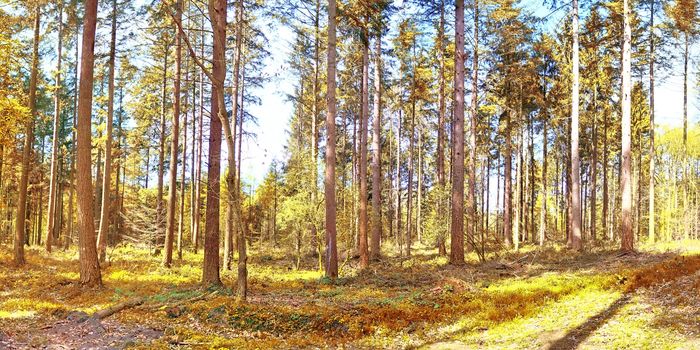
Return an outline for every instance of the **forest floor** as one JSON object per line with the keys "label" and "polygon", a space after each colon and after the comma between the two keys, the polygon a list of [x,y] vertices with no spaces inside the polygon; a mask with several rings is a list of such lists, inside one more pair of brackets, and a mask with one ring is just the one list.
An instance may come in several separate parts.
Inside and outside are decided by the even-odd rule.
{"label": "forest floor", "polygon": [[[493,254],[482,264],[472,254],[466,267],[452,267],[433,250],[417,249],[411,258],[387,257],[364,271],[357,270],[355,260],[346,261],[341,268],[341,278],[329,282],[316,270],[294,270],[290,257],[279,251],[268,256],[254,251],[249,264],[249,300],[243,305],[234,300],[235,271],[222,271],[223,288],[202,290],[198,287],[202,256],[187,252],[170,270],[160,266],[160,257],[154,257],[145,249],[122,247],[109,251],[110,261],[103,268],[103,289],[84,289],[78,283],[77,251],[57,251],[50,255],[37,248],[27,249],[28,265],[20,269],[11,267],[11,247],[0,246],[0,349],[46,348],[51,349],[98,348],[327,348],[524,349],[700,349],[700,240],[642,246],[638,253],[623,255],[616,251],[590,246],[585,253],[574,253],[556,244],[542,248],[526,246],[516,253]],[[91,317],[94,312],[142,296],[143,303],[101,320]],[[310,256],[304,265],[310,269],[315,263]]]}

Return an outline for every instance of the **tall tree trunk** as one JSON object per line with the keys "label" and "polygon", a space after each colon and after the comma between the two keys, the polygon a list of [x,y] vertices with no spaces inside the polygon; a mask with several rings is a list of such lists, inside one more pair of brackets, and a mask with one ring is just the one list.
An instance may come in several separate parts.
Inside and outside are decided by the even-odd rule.
{"label": "tall tree trunk", "polygon": [[111,37],[109,59],[108,64],[109,68],[108,79],[108,94],[105,151],[104,171],[102,185],[102,199],[100,221],[98,237],[98,246],[97,248],[100,261],[104,263],[106,255],[106,238],[108,234],[110,225],[110,205],[111,201],[110,194],[111,177],[112,139],[114,100],[115,54],[117,22],[117,0],[112,0]]}
{"label": "tall tree trunk", "polygon": [[187,168],[187,137],[189,90],[189,67],[187,57],[185,58],[185,89],[183,121],[183,141],[182,145],[183,149],[182,154],[183,154],[181,175],[180,182],[180,198],[179,219],[179,223],[177,239],[177,244],[178,260],[182,260],[182,247],[184,230],[185,212],[185,180]]}
{"label": "tall tree trunk", "polygon": [[655,54],[654,28],[655,8],[655,0],[652,0],[650,6],[651,6],[650,21],[650,52],[649,75],[649,94],[650,100],[649,104],[650,112],[650,134],[649,157],[649,192],[648,196],[649,204],[649,221],[648,225],[649,235],[649,242],[654,243],[656,239],[655,230],[655,155],[655,124],[654,119],[655,115],[654,96],[655,85],[654,76]]}
{"label": "tall tree trunk", "polygon": [[56,190],[58,179],[58,152],[59,148],[58,141],[58,130],[61,124],[61,63],[63,44],[63,0],[57,1],[58,12],[58,16],[57,20],[58,24],[58,41],[56,69],[56,84],[54,88],[54,109],[53,132],[53,140],[51,150],[51,176],[49,184],[49,211],[47,215],[46,240],[46,251],[50,253],[53,243],[53,239],[55,235],[54,225],[56,221],[56,203],[57,201]]}
{"label": "tall tree trunk", "polygon": [[369,109],[369,42],[367,29],[365,29],[362,45],[362,102],[360,118],[360,143],[359,176],[360,187],[359,200],[359,210],[358,214],[359,220],[359,244],[360,268],[363,269],[369,266],[368,227],[368,222],[367,203],[368,199],[367,168],[367,148]]}
{"label": "tall tree trunk", "polygon": [[53,243],[55,218],[57,199],[58,164],[59,142],[60,113],[61,75],[62,52],[63,6],[63,0],[58,0],[57,5],[58,8],[57,27],[58,44],[57,49],[57,59],[54,96],[54,111],[53,132],[52,151],[50,181],[48,202],[47,229],[45,243],[47,252],[51,252]]}
{"label": "tall tree trunk", "polygon": [[612,240],[612,236],[609,231],[608,218],[609,195],[608,176],[608,113],[604,113],[603,120],[603,159],[601,167],[603,172],[603,185],[602,194],[603,198],[602,209],[602,229],[606,239]]}
{"label": "tall tree trunk", "polygon": [[155,241],[158,250],[165,237],[165,229],[163,219],[164,203],[163,199],[164,185],[164,169],[165,153],[166,131],[166,117],[167,103],[166,105],[168,59],[169,49],[169,45],[167,42],[164,47],[164,57],[162,86],[160,126],[160,135],[158,157],[157,192],[157,231]]}
{"label": "tall tree trunk", "polygon": [[408,178],[407,187],[406,220],[405,249],[406,256],[411,256],[411,237],[414,226],[412,218],[413,200],[413,183],[414,163],[415,151],[414,147],[415,131],[415,103],[416,105],[415,98],[412,104],[410,128],[408,158]]}
{"label": "tall tree trunk", "polygon": [[473,51],[472,74],[471,109],[470,136],[470,141],[469,158],[470,158],[468,170],[469,182],[468,203],[469,221],[467,234],[471,242],[475,242],[477,235],[477,221],[476,196],[476,171],[477,167],[476,150],[476,138],[478,114],[478,67],[479,63],[478,58],[478,39],[479,35],[478,26],[478,0],[474,0],[474,44]]}
{"label": "tall tree trunk", "polygon": [[623,42],[622,75],[622,131],[621,168],[620,185],[622,193],[622,213],[621,220],[622,224],[621,235],[621,249],[626,252],[634,251],[634,239],[632,229],[632,212],[631,163],[631,85],[631,55],[630,51],[631,41],[630,10],[629,0],[623,0],[624,12],[624,33]]}
{"label": "tall tree trunk", "polygon": [[597,184],[598,150],[598,137],[597,114],[597,84],[594,88],[593,107],[592,144],[591,175],[590,198],[590,237],[593,242],[597,239],[596,225],[597,209]]}
{"label": "tall tree trunk", "polygon": [[573,13],[572,26],[573,30],[572,59],[572,83],[571,128],[571,164],[570,169],[571,185],[570,190],[572,219],[571,222],[571,248],[577,251],[583,249],[583,243],[581,237],[581,206],[580,183],[579,137],[579,40],[578,36],[579,28],[578,0],[573,0],[572,9]]}
{"label": "tall tree trunk", "polygon": [[515,243],[512,238],[512,223],[511,219],[512,211],[512,164],[511,116],[512,111],[508,111],[504,113],[506,118],[505,134],[504,136],[505,142],[504,165],[504,209],[503,218],[504,238],[506,242],[506,246],[511,246]]}
{"label": "tall tree trunk", "polygon": [[395,180],[396,182],[395,189],[396,195],[395,202],[396,200],[395,209],[396,233],[398,244],[399,242],[399,254],[402,254],[401,244],[402,240],[400,239],[401,235],[401,162],[400,164],[401,156],[401,147],[400,143],[401,127],[401,110],[399,107],[396,130],[396,172],[397,172]]}
{"label": "tall tree trunk", "polygon": [[24,145],[22,155],[22,164],[17,205],[17,212],[15,229],[14,252],[14,265],[21,266],[25,264],[24,248],[24,244],[27,238],[25,234],[26,226],[27,201],[29,177],[29,170],[34,139],[34,124],[37,117],[36,99],[39,59],[39,54],[38,50],[40,38],[40,26],[41,6],[36,3],[34,17],[34,31],[32,57],[32,64],[30,76],[29,97],[29,107],[31,115],[26,127]]}
{"label": "tall tree trunk", "polygon": [[371,221],[372,225],[372,234],[370,244],[370,258],[377,261],[380,257],[380,242],[382,229],[381,212],[381,206],[382,200],[381,196],[382,186],[381,161],[381,116],[382,112],[381,101],[381,84],[382,70],[381,47],[381,31],[378,31],[375,41],[375,62],[373,118],[372,127],[373,125],[372,144],[373,153],[372,164],[372,217]]}
{"label": "tall tree trunk", "polygon": [[336,109],[336,95],[335,97],[336,83],[335,79],[336,71],[336,0],[329,0],[328,9],[328,38],[327,69],[327,110],[326,123],[327,135],[326,140],[327,144],[325,157],[326,161],[324,184],[325,206],[325,218],[326,240],[327,247],[326,256],[326,276],[332,278],[338,277],[337,245],[336,240],[336,206],[335,189],[336,141],[335,129]]}
{"label": "tall tree trunk", "polygon": [[[174,241],[175,219],[175,215],[177,199],[177,171],[178,159],[179,137],[179,126],[181,94],[181,46],[181,34],[178,30],[176,34],[175,53],[175,73],[173,91],[174,96],[171,137],[171,146],[169,172],[168,203],[166,221],[166,231],[164,249],[163,266],[170,267],[172,263],[172,257]],[[176,1],[176,11],[177,21],[181,21],[182,15],[182,0]]]}
{"label": "tall tree trunk", "polygon": [[79,92],[77,130],[77,180],[79,242],[80,280],[81,284],[89,286],[101,286],[102,282],[98,257],[97,253],[93,211],[93,186],[91,176],[91,119],[93,84],[95,33],[97,18],[97,0],[86,0],[83,29],[80,87]]}
{"label": "tall tree trunk", "polygon": [[[194,217],[193,216],[194,226],[192,234],[193,251],[196,255],[198,251],[200,233],[201,213],[200,215],[201,205],[201,176],[203,147],[203,122],[204,116],[203,112],[204,100],[204,72],[200,66],[199,83],[199,107],[198,128],[199,132],[197,138],[197,151],[196,172],[195,176],[196,180]],[[200,57],[204,57],[204,44],[203,19],[201,26],[202,34],[200,46]]]}
{"label": "tall tree trunk", "polygon": [[[445,151],[446,112],[445,93],[445,87],[446,83],[445,74],[445,62],[446,58],[445,39],[445,1],[441,0],[439,25],[438,26],[438,42],[440,58],[439,73],[438,119],[437,144],[437,176],[440,193],[446,190]],[[444,230],[440,228],[437,233],[437,242],[439,254],[446,255],[445,239],[446,239]],[[444,198],[438,198],[438,212],[442,219],[444,218],[448,204]]]}
{"label": "tall tree trunk", "polygon": [[542,166],[541,184],[542,200],[542,207],[540,219],[540,224],[538,238],[538,242],[540,246],[544,246],[545,236],[547,224],[547,161],[547,148],[548,144],[547,135],[547,120],[548,118],[547,111],[545,110],[542,123],[543,129],[542,131],[543,135]]}
{"label": "tall tree trunk", "polygon": [[687,138],[688,114],[688,73],[689,51],[689,35],[686,31],[685,35],[684,46],[684,78],[683,89],[684,93],[683,110],[683,142],[682,169],[683,205],[683,213],[684,239],[690,239],[690,234],[688,216],[689,212],[688,203],[688,181],[689,183],[688,170],[689,166],[688,163]]}
{"label": "tall tree trunk", "polygon": [[[320,0],[315,0],[314,25],[314,69],[312,118],[311,143],[312,173],[312,183],[311,202],[315,209],[318,207],[318,166],[319,120],[320,68],[321,70],[320,56],[321,46],[320,19],[321,9]],[[314,230],[314,236],[316,252],[318,260],[318,270],[322,272],[323,266],[322,240],[317,227],[317,210],[314,210],[311,224]]]}
{"label": "tall tree trunk", "polygon": [[454,265],[464,265],[464,218],[463,214],[464,208],[464,65],[465,61],[464,56],[464,0],[456,0],[455,25],[455,103],[452,140],[453,138],[452,187],[451,204],[452,204],[451,227],[451,242],[450,263]]}

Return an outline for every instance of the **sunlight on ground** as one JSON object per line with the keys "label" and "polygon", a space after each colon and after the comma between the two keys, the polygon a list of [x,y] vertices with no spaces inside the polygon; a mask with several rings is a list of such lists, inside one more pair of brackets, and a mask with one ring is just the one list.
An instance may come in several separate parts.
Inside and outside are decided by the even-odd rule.
{"label": "sunlight on ground", "polygon": [[[87,291],[77,284],[77,252],[60,250],[49,255],[39,248],[28,248],[28,266],[18,271],[3,262],[11,261],[11,251],[0,247],[0,276],[5,282],[0,288],[0,316],[3,331],[26,332],[28,325],[40,326],[49,321],[64,318],[67,312],[77,310],[91,313],[135,296],[146,296],[148,305],[162,305],[155,309],[135,308],[116,314],[113,319],[128,325],[138,324],[165,330],[165,337],[146,347],[168,347],[174,344],[210,347],[222,346],[291,347],[350,344],[361,347],[500,348],[537,348],[575,345],[585,349],[646,347],[651,348],[678,348],[697,343],[697,338],[684,332],[697,316],[694,300],[681,293],[671,301],[657,300],[670,293],[664,289],[647,293],[646,288],[682,279],[684,285],[672,289],[698,293],[700,263],[700,240],[640,246],[641,253],[629,258],[619,257],[616,252],[593,247],[585,254],[573,253],[557,245],[544,247],[526,246],[520,251],[503,253],[501,259],[479,265],[477,255],[471,254],[467,268],[453,268],[431,248],[416,249],[412,258],[390,257],[364,271],[358,271],[354,261],[346,266],[342,278],[330,284],[318,270],[295,270],[280,250],[259,260],[255,255],[249,264],[250,302],[242,305],[235,302],[235,261],[233,271],[221,270],[225,288],[205,291],[199,289],[202,255],[188,252],[169,269],[161,267],[161,256],[154,256],[146,249],[122,247],[109,251],[109,262],[103,266],[104,289]],[[669,305],[680,304],[673,319],[683,320],[685,326],[676,327],[662,315],[669,314]],[[181,304],[206,293],[211,297]],[[304,266],[316,266],[310,259]],[[677,252],[686,258],[674,258]]]}

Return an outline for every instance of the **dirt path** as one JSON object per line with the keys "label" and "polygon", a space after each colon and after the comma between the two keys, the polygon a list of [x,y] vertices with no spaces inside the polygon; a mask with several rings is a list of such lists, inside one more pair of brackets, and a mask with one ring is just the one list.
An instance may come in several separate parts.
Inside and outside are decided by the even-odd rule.
{"label": "dirt path", "polygon": [[164,332],[139,325],[126,325],[114,320],[99,320],[81,312],[72,312],[64,319],[39,328],[33,332],[29,331],[23,334],[11,335],[4,335],[0,332],[0,349],[122,349],[139,344],[146,344],[162,336]]}

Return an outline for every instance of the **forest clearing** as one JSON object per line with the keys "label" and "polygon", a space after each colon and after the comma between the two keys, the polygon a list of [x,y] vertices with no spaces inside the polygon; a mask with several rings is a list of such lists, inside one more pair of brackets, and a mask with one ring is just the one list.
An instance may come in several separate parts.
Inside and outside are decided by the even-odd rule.
{"label": "forest clearing", "polygon": [[382,349],[700,349],[700,45],[700,0],[130,0],[0,0],[0,349]]}
{"label": "forest clearing", "polygon": [[[301,348],[312,347],[460,349],[470,348],[489,349],[691,349],[700,347],[700,299],[700,241],[687,241],[642,248],[638,253],[627,255],[599,248],[583,254],[569,252],[556,244],[542,249],[527,246],[518,253],[506,253],[480,264],[475,254],[467,255],[468,266],[452,267],[434,250],[419,249],[411,258],[389,257],[369,270],[358,271],[356,259],[345,262],[339,279],[330,282],[318,270],[294,269],[294,262],[280,254],[251,256],[248,304],[237,302],[231,286],[235,285],[235,275],[227,271],[222,274],[223,287],[204,289],[199,287],[201,256],[187,253],[168,270],[148,250],[129,247],[116,247],[103,272],[105,288],[87,291],[77,283],[75,251],[60,251],[51,257],[35,248],[28,252],[28,270],[20,271],[5,265],[0,266],[1,287],[0,316],[3,324],[0,347],[12,349],[32,348],[122,347],[150,349],[187,348]],[[143,303],[123,310],[100,321],[89,319],[94,313],[143,296]],[[5,262],[8,254],[4,249],[0,255]],[[304,263],[313,266],[313,259]]]}

